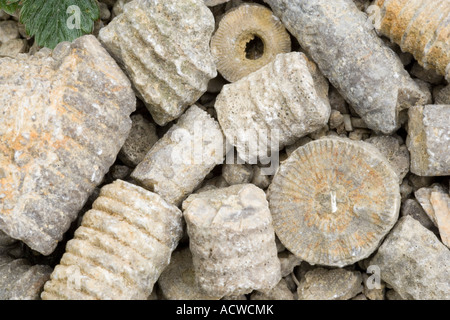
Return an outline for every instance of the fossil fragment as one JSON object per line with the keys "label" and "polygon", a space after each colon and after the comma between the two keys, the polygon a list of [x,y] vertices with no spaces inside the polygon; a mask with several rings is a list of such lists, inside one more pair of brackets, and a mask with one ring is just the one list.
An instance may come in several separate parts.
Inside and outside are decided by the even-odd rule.
{"label": "fossil fragment", "polygon": [[397,220],[400,207],[400,196],[397,176],[388,162],[376,148],[367,143],[332,137],[317,140],[295,150],[288,159],[281,164],[269,188],[268,196],[276,234],[289,251],[311,264],[316,264],[343,267],[367,257],[376,249],[380,242]]}
{"label": "fossil fragment", "polygon": [[129,81],[115,62],[102,47],[94,36],[84,36],[71,43],[61,43],[53,51],[43,50],[34,56],[20,55],[15,59],[6,58],[0,59],[0,158],[0,229],[12,237],[23,241],[33,249],[47,255],[51,253],[93,190],[113,163],[131,127],[130,114],[135,108],[135,97]]}
{"label": "fossil fragment", "polygon": [[104,186],[101,190],[99,198],[93,203],[92,209],[85,214],[81,225],[76,231],[73,239],[67,243],[66,251],[61,259],[60,264],[56,266],[49,281],[45,284],[42,298],[46,300],[57,299],[137,299],[142,300],[147,298],[152,291],[154,285],[164,268],[169,264],[171,254],[177,245],[183,233],[182,214],[178,208],[168,204],[158,195],[142,188],[117,179],[114,183]]}
{"label": "fossil fragment", "polygon": [[222,189],[207,191],[189,196],[183,203],[184,215],[190,240],[190,247],[192,254],[196,280],[202,290],[209,295],[220,296],[245,294],[255,290],[268,290],[274,287],[281,279],[280,270],[280,263],[278,259],[272,220],[264,191],[251,184],[241,184]]}
{"label": "fossil fragment", "polygon": [[168,202],[177,205],[199,185],[210,171],[218,164],[222,162],[225,152],[223,135],[218,123],[200,108],[195,105],[188,109],[178,121],[152,148],[147,154],[145,158],[132,173],[131,177],[139,182],[142,186],[159,194]]}
{"label": "fossil fragment", "polygon": [[359,10],[351,0],[264,0],[271,6],[273,11],[283,22],[286,27],[298,40],[300,44],[317,64],[322,72],[338,90],[370,128],[388,134],[392,133],[400,127],[399,116],[400,111],[420,102],[423,98],[418,86],[411,78],[394,52],[388,48],[376,34],[364,13]]}
{"label": "fossil fragment", "polygon": [[408,126],[408,131],[407,146],[409,150],[411,158],[411,162],[410,169],[414,174],[422,176],[443,176],[450,175],[450,105],[427,105],[425,106],[415,106],[410,108],[408,112],[409,119]]}
{"label": "fossil fragment", "polygon": [[443,245],[433,233],[425,228],[418,221],[408,216],[401,218],[397,224],[387,237],[378,250],[376,255],[371,259],[371,264],[379,266],[381,278],[400,294],[403,299],[432,300],[439,299],[446,300],[450,299],[450,252],[448,248]]}
{"label": "fossil fragment", "polygon": [[220,21],[218,28],[211,40],[211,51],[215,59],[218,70],[223,77],[230,82],[234,82],[259,69],[270,62],[274,60],[277,54],[291,52],[291,42],[290,37],[279,19],[275,17],[269,9],[259,4],[253,4],[245,3],[228,11]]}
{"label": "fossil fragment", "polygon": [[257,159],[264,161],[273,149],[278,152],[286,145],[292,144],[300,137],[319,129],[327,123],[331,110],[327,97],[328,91],[328,84],[314,63],[308,60],[303,53],[294,52],[278,55],[275,60],[253,73],[234,83],[224,86],[215,103],[218,119],[228,142],[236,146],[239,157],[249,164],[256,164]]}
{"label": "fossil fragment", "polygon": [[210,37],[214,29],[214,19],[212,13],[205,5],[202,0],[180,0],[176,1],[154,0],[134,0],[124,6],[122,14],[117,17],[106,27],[100,30],[99,39],[124,69],[129,76],[138,94],[142,98],[157,124],[163,125],[179,117],[185,109],[199,99],[202,94],[207,90],[208,81],[216,76],[217,74],[209,46]]}
{"label": "fossil fragment", "polygon": [[413,1],[397,0],[377,0],[373,2],[380,10],[373,10],[378,23],[374,23],[378,31],[399,45],[404,52],[410,52],[420,64],[427,69],[435,69],[440,75],[445,75],[447,66],[450,64],[450,44],[449,40],[450,26],[450,2],[447,0],[417,0]]}
{"label": "fossil fragment", "polygon": [[52,270],[49,266],[39,265],[30,265],[28,261],[24,259],[19,259],[13,260],[4,256],[0,256],[0,300],[38,300],[41,291],[45,283],[49,278]]}
{"label": "fossil fragment", "polygon": [[195,279],[194,264],[193,266],[192,255],[188,247],[179,251],[175,251],[172,256],[170,264],[161,275],[158,281],[159,286],[165,298],[169,300],[217,300],[221,298],[210,296],[201,291]]}

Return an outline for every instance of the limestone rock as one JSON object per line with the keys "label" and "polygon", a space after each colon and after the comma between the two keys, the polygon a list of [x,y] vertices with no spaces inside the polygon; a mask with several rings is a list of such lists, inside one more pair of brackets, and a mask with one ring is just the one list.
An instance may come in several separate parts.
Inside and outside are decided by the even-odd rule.
{"label": "limestone rock", "polygon": [[61,43],[52,51],[42,50],[34,56],[20,55],[15,59],[7,58],[0,59],[0,137],[0,228],[10,236],[23,241],[33,249],[45,255],[52,252],[91,193],[114,162],[119,151],[127,136],[131,126],[129,115],[135,108],[135,98],[129,81],[114,61],[102,47],[94,36],[89,35],[77,39],[72,43]]}
{"label": "limestone rock", "polygon": [[439,233],[443,243],[450,248],[450,196],[446,193],[438,191],[432,191],[430,197],[430,202],[433,208],[435,218],[436,218],[437,225],[439,229]]}
{"label": "limestone rock", "polygon": [[15,259],[17,260],[3,259],[3,264],[0,256],[0,300],[38,300],[44,284],[49,278],[52,270],[49,266],[39,265],[30,265],[28,261],[24,259]]}
{"label": "limestone rock", "polygon": [[204,0],[205,4],[205,5],[210,6],[215,6],[229,1],[231,0]]}
{"label": "limestone rock", "polygon": [[191,195],[183,203],[184,215],[190,240],[190,248],[192,253],[196,280],[202,290],[209,295],[217,296],[236,295],[249,293],[253,290],[268,290],[274,287],[281,279],[280,270],[280,263],[277,257],[277,250],[275,242],[275,235],[272,225],[272,220],[264,191],[250,184],[241,184],[222,189],[213,190]]}
{"label": "limestone rock", "polygon": [[128,137],[119,153],[118,158],[125,164],[133,168],[139,164],[145,157],[145,156],[158,139],[156,132],[156,126],[139,114],[131,115],[132,126]]}
{"label": "limestone rock", "polygon": [[385,289],[386,285],[382,281],[379,285],[379,288],[370,288],[368,284],[369,283],[370,283],[369,275],[365,273],[362,274],[364,287],[363,291],[364,295],[364,296],[368,298],[370,300],[384,300],[385,298]]}
{"label": "limestone rock", "polygon": [[179,251],[175,251],[172,255],[170,264],[162,273],[158,281],[159,287],[160,287],[165,299],[170,300],[218,300],[220,297],[209,296],[201,291],[195,279],[194,264],[193,266],[192,255],[188,247]]}
{"label": "limestone rock", "polygon": [[287,284],[285,279],[281,279],[279,283],[273,288],[267,291],[262,292],[260,291],[256,291],[250,295],[250,300],[294,300],[294,296],[292,292],[290,290]]}
{"label": "limestone rock", "polygon": [[42,298],[46,300],[61,299],[77,300],[82,299],[114,299],[125,300],[134,299],[143,300],[149,296],[155,283],[164,269],[169,263],[172,252],[176,247],[183,233],[182,214],[179,209],[165,202],[159,195],[123,181],[119,180],[102,188],[100,195],[94,203],[91,210],[85,214],[81,225],[76,231],[73,239],[67,243],[66,251],[61,259],[60,264],[55,267],[50,279],[45,285]]}
{"label": "limestone rock", "polygon": [[178,121],[152,148],[147,154],[145,158],[132,173],[131,177],[137,181],[146,188],[160,194],[167,202],[177,205],[199,185],[205,177],[217,164],[222,163],[225,153],[223,134],[217,122],[201,109],[195,105],[188,109]]}
{"label": "limestone rock", "polygon": [[445,192],[442,186],[438,184],[434,184],[430,187],[424,187],[417,190],[414,194],[417,200],[429,218],[433,223],[436,227],[438,225],[436,216],[434,210],[433,205],[432,205],[430,200],[432,192],[445,193]]}
{"label": "limestone rock", "polygon": [[450,62],[450,44],[448,40],[448,36],[450,29],[450,6],[448,0],[419,0],[415,1],[393,0],[389,1],[381,0],[377,0],[373,3],[380,10],[374,10],[376,17],[379,21],[376,25],[378,32],[388,37],[394,42],[400,45],[402,51],[412,53],[418,62],[427,69],[435,69],[440,75],[445,75],[446,69]]}
{"label": "limestone rock", "polygon": [[19,32],[18,23],[12,20],[9,20],[5,21],[0,21],[0,43],[5,43],[13,39],[18,39],[19,37]]}
{"label": "limestone rock", "polygon": [[322,268],[316,268],[304,274],[306,275],[300,282],[297,291],[299,300],[347,300],[353,298],[363,290],[361,273],[356,271],[350,271],[343,269],[333,269],[329,270]]}
{"label": "limestone rock", "polygon": [[450,119],[450,105],[427,105],[425,106],[415,106],[410,108],[408,114],[409,117],[407,145],[410,152],[411,160],[411,172],[417,175],[424,176],[441,176],[450,175],[450,122],[447,120]]}
{"label": "limestone rock", "polygon": [[399,179],[399,185],[403,179],[409,171],[410,158],[408,150],[406,145],[400,143],[398,139],[392,136],[377,136],[365,140],[365,141],[374,145],[387,159],[396,173]]}
{"label": "limestone rock", "polygon": [[145,103],[157,124],[164,125],[180,116],[186,108],[196,102],[207,89],[208,81],[218,75],[209,48],[209,41],[214,28],[214,19],[212,13],[204,4],[202,0],[181,0],[175,1],[153,0],[135,0],[123,6],[123,12],[100,31],[99,38],[114,58],[118,61],[130,78],[137,92]]}
{"label": "limestone rock", "polygon": [[6,42],[5,42],[0,45],[0,57],[5,56],[10,57],[14,57],[20,53],[24,53],[27,50],[28,46],[27,41],[24,39],[12,39]]}
{"label": "limestone rock", "polygon": [[439,84],[443,82],[444,78],[442,75],[438,74],[432,69],[425,69],[416,61],[411,69],[410,74],[428,83],[435,85]]}
{"label": "limestone rock", "polygon": [[400,196],[397,176],[384,156],[373,146],[368,143],[333,137],[328,137],[309,143],[293,152],[289,158],[281,164],[269,188],[268,197],[276,234],[289,251],[311,264],[316,264],[341,267],[352,264],[367,257],[377,248],[381,241],[397,221],[400,207]]}
{"label": "limestone rock", "polygon": [[434,101],[435,99],[434,103],[440,105],[438,104],[443,104],[450,105],[450,85],[447,85],[447,86],[440,88],[435,93],[433,90]]}
{"label": "limestone rock", "polygon": [[421,103],[422,95],[417,85],[405,70],[402,63],[392,50],[390,50],[376,34],[366,14],[360,11],[352,0],[312,0],[308,1],[298,0],[265,0],[291,33],[295,36],[301,45],[318,65],[321,71],[367,124],[369,128],[389,134],[395,131],[400,127],[399,116],[400,111],[416,104]]}
{"label": "limestone rock", "polygon": [[297,139],[322,127],[327,123],[331,110],[327,97],[328,89],[327,83],[314,64],[303,53],[293,52],[278,55],[275,60],[253,73],[232,84],[226,85],[218,96],[215,105],[219,122],[227,138],[227,141],[236,147],[239,157],[249,164],[256,164],[257,160],[266,161],[271,149],[277,151],[292,143]]}
{"label": "limestone rock", "polygon": [[302,261],[302,260],[293,254],[287,251],[285,251],[278,254],[278,257],[280,261],[281,271],[281,276],[284,277],[292,273],[295,267],[300,265]]}
{"label": "limestone rock", "polygon": [[253,169],[251,165],[245,164],[224,164],[222,167],[222,175],[225,180],[230,185],[250,183],[253,176]]}
{"label": "limestone rock", "polygon": [[430,230],[434,229],[435,224],[433,222],[430,218],[425,212],[417,200],[413,199],[407,199],[402,205],[401,211],[401,215],[404,216],[410,216],[421,223],[424,227]]}
{"label": "limestone rock", "polygon": [[408,216],[401,218],[397,224],[380,247],[370,263],[380,267],[381,271],[381,278],[405,299],[430,300],[440,299],[445,300],[450,299],[450,259],[450,250],[441,243],[433,233],[425,228],[416,220]]}

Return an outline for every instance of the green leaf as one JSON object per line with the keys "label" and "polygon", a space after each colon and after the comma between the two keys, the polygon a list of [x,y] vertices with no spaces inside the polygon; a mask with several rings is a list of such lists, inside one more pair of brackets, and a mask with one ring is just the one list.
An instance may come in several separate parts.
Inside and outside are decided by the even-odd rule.
{"label": "green leaf", "polygon": [[99,8],[96,0],[23,0],[23,6],[20,13],[20,22],[25,25],[27,34],[31,36],[35,36],[35,40],[39,46],[46,47],[53,49],[59,43],[65,41],[72,41],[79,37],[92,32],[95,20],[99,19]]}
{"label": "green leaf", "polygon": [[18,8],[20,4],[20,0],[0,0],[0,10],[2,10],[3,9],[6,13],[11,14],[11,15],[15,13]]}

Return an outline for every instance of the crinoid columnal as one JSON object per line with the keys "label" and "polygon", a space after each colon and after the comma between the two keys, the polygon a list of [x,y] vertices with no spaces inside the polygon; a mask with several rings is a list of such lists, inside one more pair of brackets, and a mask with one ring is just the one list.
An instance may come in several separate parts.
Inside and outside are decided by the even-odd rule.
{"label": "crinoid columnal", "polygon": [[294,151],[288,159],[282,163],[269,188],[268,196],[276,233],[281,241],[290,251],[311,264],[316,264],[343,267],[367,257],[376,249],[382,239],[393,226],[397,219],[400,206],[400,196],[397,176],[387,161],[376,148],[366,143],[339,138],[324,138],[310,143]]}

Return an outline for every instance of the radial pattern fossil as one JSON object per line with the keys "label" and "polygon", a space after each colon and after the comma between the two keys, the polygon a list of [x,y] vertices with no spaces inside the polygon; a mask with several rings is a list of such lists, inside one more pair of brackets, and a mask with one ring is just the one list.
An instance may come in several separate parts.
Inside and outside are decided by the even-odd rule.
{"label": "radial pattern fossil", "polygon": [[400,205],[400,196],[397,176],[384,157],[372,146],[366,143],[337,138],[324,138],[310,143],[297,149],[280,167],[274,178],[269,190],[269,200],[276,233],[283,244],[293,253],[312,264],[316,264],[343,267],[367,257],[375,250],[382,239],[393,226],[397,219]]}
{"label": "radial pattern fossil", "polygon": [[218,28],[211,41],[211,49],[212,53],[215,58],[218,70],[224,78],[231,82],[238,80],[247,75],[259,69],[273,60],[277,54],[290,52],[291,48],[291,43],[289,35],[280,21],[273,15],[271,11],[262,5],[254,4],[243,4],[241,6],[231,9],[221,20]]}

